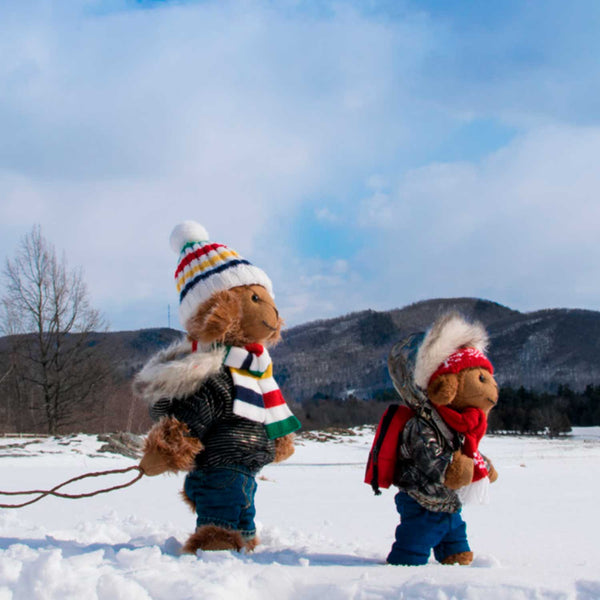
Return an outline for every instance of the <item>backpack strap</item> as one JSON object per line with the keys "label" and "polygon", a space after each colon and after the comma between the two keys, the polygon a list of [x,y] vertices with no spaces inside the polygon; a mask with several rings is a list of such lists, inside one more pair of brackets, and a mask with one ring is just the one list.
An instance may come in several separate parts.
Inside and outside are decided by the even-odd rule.
{"label": "backpack strap", "polygon": [[457,450],[461,447],[463,440],[463,436],[449,427],[442,418],[434,406],[429,402],[421,406],[417,412],[418,416],[430,424],[437,433],[439,438],[446,446],[449,450],[453,452]]}

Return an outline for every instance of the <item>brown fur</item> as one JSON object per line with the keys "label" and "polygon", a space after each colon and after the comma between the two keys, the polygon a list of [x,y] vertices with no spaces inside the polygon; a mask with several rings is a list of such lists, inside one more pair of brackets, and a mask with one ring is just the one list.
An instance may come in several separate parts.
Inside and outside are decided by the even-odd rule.
{"label": "brown fur", "polygon": [[193,500],[186,494],[185,489],[180,490],[180,496],[181,498],[191,511],[195,513],[196,509],[196,506]]}
{"label": "brown fur", "polygon": [[256,536],[246,541],[245,544],[244,549],[245,547],[246,552],[253,552],[255,549],[260,543],[260,539]]}
{"label": "brown fur", "polygon": [[454,554],[447,557],[441,561],[442,564],[447,565],[457,564],[462,565],[470,565],[473,560],[473,552],[469,551],[465,551],[460,553]]}
{"label": "brown fur", "polygon": [[[457,374],[451,373],[441,375],[431,382],[427,389],[427,394],[432,403],[438,406],[449,405],[456,408],[460,412],[460,408],[473,407],[479,408],[487,415],[496,404],[498,400],[498,386],[493,376],[483,367],[466,368]],[[447,470],[444,483],[448,488],[456,490],[470,483],[473,475],[473,460],[456,451]],[[490,460],[486,459],[488,463],[489,479],[491,483],[497,480],[498,474]]]}
{"label": "brown fur", "polygon": [[202,443],[196,438],[190,436],[189,430],[185,424],[172,417],[165,417],[156,423],[147,435],[144,445],[144,456],[140,464],[146,475],[156,475],[167,471],[171,472],[188,471],[194,467],[195,456],[203,449]]}
{"label": "brown fur", "polygon": [[449,405],[456,397],[459,385],[459,376],[452,373],[447,373],[439,376],[428,385],[427,390],[427,394],[432,403],[438,406]]}
{"label": "brown fur", "polygon": [[241,308],[238,296],[229,290],[224,290],[215,293],[199,307],[193,316],[185,324],[186,330],[191,338],[206,343],[220,342],[224,344],[226,340],[240,337],[240,317]]}
{"label": "brown fur", "polygon": [[457,374],[451,373],[440,375],[427,386],[427,394],[432,403],[439,406],[450,405],[458,410],[468,407],[476,407],[488,414],[498,401],[498,386],[493,376],[484,367],[466,368]]}
{"label": "brown fur", "polygon": [[197,309],[196,314],[186,322],[185,326],[190,338],[206,343],[218,342],[229,345],[242,346],[251,343],[260,343],[270,347],[279,341],[283,322],[271,297],[264,287],[259,285],[237,287],[215,293]]}
{"label": "brown fur", "polygon": [[294,446],[294,434],[289,434],[283,437],[275,439],[275,457],[273,462],[276,463],[281,462],[287,459],[294,454],[295,449]]}
{"label": "brown fur", "polygon": [[452,460],[448,466],[445,477],[444,484],[451,489],[456,490],[468,484],[472,481],[474,469],[474,464],[472,459],[464,455],[459,450],[453,454]]}
{"label": "brown fur", "polygon": [[245,544],[240,532],[223,528],[215,525],[205,525],[196,529],[195,533],[190,536],[182,548],[182,553],[186,553],[195,554],[198,550],[211,551],[232,550],[239,551],[243,548]]}
{"label": "brown fur", "polygon": [[452,402],[452,406],[459,410],[466,407],[476,407],[480,409],[487,415],[496,404],[498,400],[498,386],[493,376],[485,369],[480,367],[465,369],[458,374],[458,387],[456,395]]}

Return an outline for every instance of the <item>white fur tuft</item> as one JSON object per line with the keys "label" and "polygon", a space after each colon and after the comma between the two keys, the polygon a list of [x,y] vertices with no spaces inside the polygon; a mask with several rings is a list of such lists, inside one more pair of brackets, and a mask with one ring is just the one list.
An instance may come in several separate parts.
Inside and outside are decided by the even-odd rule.
{"label": "white fur tuft", "polygon": [[186,221],[177,225],[173,230],[170,236],[170,246],[178,255],[186,243],[200,241],[205,242],[209,240],[209,236],[205,228],[195,221]]}
{"label": "white fur tuft", "polygon": [[163,398],[183,398],[195,392],[207,378],[220,370],[224,359],[225,349],[200,346],[199,351],[192,351],[191,342],[185,338],[158,352],[152,357],[134,379],[133,388],[136,395],[148,403],[152,404]]}
{"label": "white fur tuft", "polygon": [[430,378],[441,364],[452,354],[462,347],[474,347],[485,354],[488,344],[488,335],[483,325],[478,322],[467,322],[459,313],[451,312],[438,319],[427,332],[418,351],[415,363],[414,376],[415,383],[423,389],[427,388]]}

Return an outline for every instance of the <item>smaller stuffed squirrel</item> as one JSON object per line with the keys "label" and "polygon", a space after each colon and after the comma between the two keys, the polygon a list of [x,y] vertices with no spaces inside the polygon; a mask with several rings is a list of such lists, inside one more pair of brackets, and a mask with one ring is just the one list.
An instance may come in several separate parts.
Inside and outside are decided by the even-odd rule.
{"label": "smaller stuffed squirrel", "polygon": [[182,498],[197,513],[196,530],[183,545],[183,552],[194,553],[198,550],[253,550],[258,543],[255,524],[256,473],[267,463],[283,461],[294,452],[293,433],[301,425],[288,407],[273,376],[273,367],[267,348],[279,340],[282,321],[274,301],[271,281],[265,273],[225,245],[211,242],[205,229],[192,220],[176,226],[171,235],[171,246],[180,255],[174,278],[180,299],[179,316],[187,334],[186,338],[152,357],[135,379],[135,390],[150,406],[150,414],[157,422],[148,434],[140,467],[148,476],[168,472],[187,471]]}
{"label": "smaller stuffed squirrel", "polygon": [[[481,323],[470,323],[456,313],[449,313],[438,319],[426,333],[417,351],[412,376],[414,385],[425,393],[436,418],[430,421],[416,416],[407,422],[402,432],[399,447],[400,468],[394,482],[400,490],[396,497],[396,506],[401,518],[387,562],[398,565],[426,565],[432,548],[437,560],[444,564],[470,564],[473,559],[461,513],[462,503],[475,500],[485,501],[488,483],[496,480],[498,475],[490,461],[479,453],[479,444],[487,428],[487,416],[498,400],[498,387],[493,376],[493,366],[485,354],[488,344],[488,335]],[[398,390],[403,384],[394,380],[394,369],[391,363],[390,373]]]}
{"label": "smaller stuffed squirrel", "polygon": [[[483,502],[487,499],[488,483],[496,481],[498,475],[490,461],[479,452],[479,443],[487,430],[487,416],[498,400],[498,388],[493,376],[493,366],[481,351],[474,348],[461,348],[447,359],[431,378],[426,393],[444,421],[449,427],[463,436],[463,440],[460,452],[450,466],[446,474],[446,485],[459,491],[459,496],[463,503],[476,501]],[[471,479],[468,475],[472,471]]]}

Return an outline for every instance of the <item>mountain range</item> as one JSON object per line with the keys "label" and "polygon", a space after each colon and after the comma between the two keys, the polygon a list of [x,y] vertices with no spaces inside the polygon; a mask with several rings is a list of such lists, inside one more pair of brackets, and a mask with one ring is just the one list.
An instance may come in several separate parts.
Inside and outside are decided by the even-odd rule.
{"label": "mountain range", "polygon": [[[472,298],[452,298],[427,300],[389,311],[366,310],[331,319],[314,321],[284,330],[281,343],[271,349],[276,379],[288,399],[298,402],[313,398],[342,398],[352,394],[360,398],[369,398],[392,387],[386,366],[387,355],[393,344],[414,332],[426,330],[437,317],[450,310],[458,311],[469,319],[482,321],[490,335],[489,356],[494,366],[500,386],[523,387],[529,390],[555,392],[559,385],[567,385],[575,391],[582,391],[587,385],[600,383],[600,312],[580,309],[550,309],[523,313],[491,301]],[[129,380],[150,355],[182,336],[182,332],[165,328],[92,334],[91,342],[112,364],[115,372]],[[6,346],[0,337],[0,350]]]}
{"label": "mountain range", "polygon": [[[490,301],[471,298],[453,298],[428,300],[390,311],[367,310],[325,320],[314,321],[285,330],[280,343],[271,350],[277,381],[289,399],[299,401],[314,397],[345,397],[351,393],[362,398],[368,398],[380,391],[391,388],[386,362],[388,353],[393,344],[414,332],[426,330],[436,318],[447,311],[454,310],[473,320],[482,321],[490,335],[489,356],[495,367],[497,380],[501,385],[540,391],[555,392],[559,385],[567,385],[578,392],[591,383],[600,384],[600,312],[574,309],[552,309],[523,313]],[[104,334],[103,345],[112,346],[111,339],[121,348],[111,348],[110,355],[121,357],[120,367],[132,375],[153,352],[171,342],[182,334],[170,329]]]}
{"label": "mountain range", "polygon": [[351,393],[359,397],[371,397],[378,392],[391,387],[386,365],[387,355],[393,344],[414,332],[425,331],[437,317],[448,311],[458,311],[469,319],[483,322],[490,336],[489,357],[494,365],[498,382],[502,386],[523,387],[529,390],[555,392],[559,385],[567,385],[578,392],[588,385],[600,383],[600,312],[574,309],[552,309],[523,313],[490,301],[472,298],[428,299],[399,309],[380,312],[369,310],[327,320],[311,322],[286,331],[282,341],[272,352],[278,380],[290,398],[298,400],[319,396],[339,397]]}

